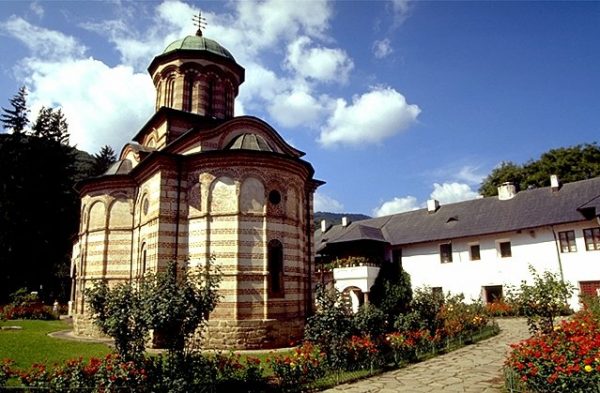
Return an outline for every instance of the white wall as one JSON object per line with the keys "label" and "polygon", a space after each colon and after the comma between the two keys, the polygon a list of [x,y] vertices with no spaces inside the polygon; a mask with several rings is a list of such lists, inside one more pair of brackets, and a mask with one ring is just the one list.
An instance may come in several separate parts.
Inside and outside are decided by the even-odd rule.
{"label": "white wall", "polygon": [[[439,245],[444,242],[432,242],[406,246],[402,246],[402,266],[410,274],[413,288],[422,286],[441,287],[444,292],[463,293],[466,299],[484,299],[483,286],[506,285],[518,286],[522,280],[532,280],[528,268],[530,264],[540,273],[548,270],[559,274],[559,261],[557,245],[551,227],[541,227],[536,229],[470,238],[452,239],[453,262],[447,263],[440,263]],[[564,278],[578,288],[581,281],[600,281],[600,251],[586,251],[583,236],[583,228],[598,227],[596,220],[586,222],[561,225],[554,228],[556,233],[567,230],[575,230],[577,251],[572,253],[560,253],[563,269]],[[498,243],[502,241],[511,241],[512,257],[504,258],[500,256]],[[474,261],[470,260],[470,245],[475,243],[480,245],[480,260]],[[571,308],[578,309],[578,289],[570,300]]]}

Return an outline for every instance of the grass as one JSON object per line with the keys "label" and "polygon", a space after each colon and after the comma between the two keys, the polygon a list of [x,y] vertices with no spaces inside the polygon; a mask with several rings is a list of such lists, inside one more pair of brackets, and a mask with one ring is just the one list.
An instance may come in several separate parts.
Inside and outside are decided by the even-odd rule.
{"label": "grass", "polygon": [[51,366],[57,363],[62,363],[67,360],[82,357],[86,359],[93,357],[102,357],[111,352],[111,348],[104,344],[72,341],[50,337],[48,333],[56,331],[70,329],[70,325],[64,321],[16,320],[0,322],[0,326],[21,326],[23,330],[0,330],[0,359],[8,358],[15,361],[15,366],[21,369],[26,369],[35,363],[42,363]]}

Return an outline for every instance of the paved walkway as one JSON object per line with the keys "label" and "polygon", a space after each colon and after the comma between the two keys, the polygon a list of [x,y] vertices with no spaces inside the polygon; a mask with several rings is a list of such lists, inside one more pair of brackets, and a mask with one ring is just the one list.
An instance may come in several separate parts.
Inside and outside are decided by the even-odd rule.
{"label": "paved walkway", "polygon": [[332,393],[337,392],[353,393],[434,392],[465,392],[482,393],[501,392],[504,381],[502,373],[502,367],[509,344],[517,342],[529,336],[525,319],[506,319],[498,321],[501,331],[499,335],[476,344],[467,346],[447,354],[397,370],[386,373],[354,383],[341,385],[326,391]]}

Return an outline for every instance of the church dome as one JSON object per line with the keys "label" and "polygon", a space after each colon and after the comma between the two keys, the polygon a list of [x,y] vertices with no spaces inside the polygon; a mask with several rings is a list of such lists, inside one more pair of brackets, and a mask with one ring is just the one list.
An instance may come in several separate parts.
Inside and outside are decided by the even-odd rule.
{"label": "church dome", "polygon": [[217,42],[202,36],[194,35],[188,35],[187,37],[175,41],[169,44],[163,52],[165,54],[178,50],[206,51],[223,57],[231,60],[235,62],[235,60],[231,53]]}
{"label": "church dome", "polygon": [[232,142],[226,148],[232,150],[234,149],[253,150],[259,151],[272,152],[272,149],[262,136],[251,133],[244,133],[234,138]]}

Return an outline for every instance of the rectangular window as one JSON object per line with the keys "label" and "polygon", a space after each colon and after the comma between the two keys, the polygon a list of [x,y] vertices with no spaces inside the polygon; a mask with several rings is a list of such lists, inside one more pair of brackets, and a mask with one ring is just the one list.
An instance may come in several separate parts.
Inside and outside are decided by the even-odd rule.
{"label": "rectangular window", "polygon": [[503,289],[502,285],[494,285],[492,286],[485,286],[483,287],[484,291],[485,302],[489,304],[498,301],[502,299],[503,295]]}
{"label": "rectangular window", "polygon": [[561,253],[576,252],[575,231],[565,231],[563,232],[559,232],[559,236],[560,246]]}
{"label": "rectangular window", "polygon": [[444,294],[443,289],[442,287],[432,287],[432,294],[434,297],[443,298]]}
{"label": "rectangular window", "polygon": [[395,249],[393,250],[392,251],[392,258],[393,262],[397,267],[402,268],[402,249]]}
{"label": "rectangular window", "polygon": [[503,258],[507,258],[512,256],[511,245],[510,241],[505,241],[507,242],[500,242],[499,245],[500,256]]}
{"label": "rectangular window", "polygon": [[588,229],[584,229],[583,233],[584,235],[586,249],[587,251],[596,250],[600,250],[600,228],[590,228]]}
{"label": "rectangular window", "polygon": [[441,263],[448,263],[452,262],[452,247],[451,243],[446,243],[448,244],[441,244],[440,247],[440,257]]}
{"label": "rectangular window", "polygon": [[480,244],[470,245],[470,259],[473,261],[480,260]]}

